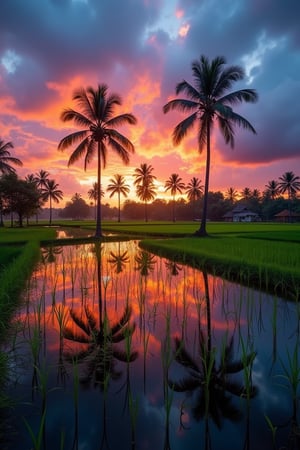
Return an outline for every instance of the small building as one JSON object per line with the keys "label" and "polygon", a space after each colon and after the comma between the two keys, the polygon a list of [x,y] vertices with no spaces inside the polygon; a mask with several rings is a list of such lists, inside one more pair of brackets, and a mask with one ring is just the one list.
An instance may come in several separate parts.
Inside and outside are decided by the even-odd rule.
{"label": "small building", "polygon": [[258,214],[249,210],[246,206],[241,205],[237,205],[233,210],[227,213],[223,216],[224,220],[228,222],[254,222],[259,221],[261,220]]}
{"label": "small building", "polygon": [[293,212],[288,210],[289,209],[285,209],[283,210],[274,216],[274,217],[277,222],[292,223],[296,222],[300,222],[300,213]]}

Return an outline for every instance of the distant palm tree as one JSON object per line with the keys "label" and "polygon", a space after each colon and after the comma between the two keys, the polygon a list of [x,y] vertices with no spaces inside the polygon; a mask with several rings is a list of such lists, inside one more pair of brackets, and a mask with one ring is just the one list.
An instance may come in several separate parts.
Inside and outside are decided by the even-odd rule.
{"label": "distant palm tree", "polygon": [[49,180],[49,176],[50,176],[49,172],[48,172],[44,170],[40,170],[35,176],[36,182],[37,187],[40,188],[46,187],[47,183],[47,180]]}
{"label": "distant palm tree", "polygon": [[196,201],[196,200],[201,198],[201,196],[203,193],[203,185],[201,185],[201,181],[199,178],[195,177],[194,176],[186,186],[186,193],[189,201]]}
{"label": "distant palm tree", "polygon": [[177,191],[181,194],[184,189],[185,189],[185,185],[181,178],[178,174],[174,173],[172,173],[165,183],[165,192],[170,191],[172,196],[173,196],[173,221],[174,223],[176,219],[175,214],[175,198]]}
{"label": "distant palm tree", "polygon": [[278,181],[274,180],[270,180],[265,186],[266,188],[265,193],[273,200],[278,196],[279,192],[279,185]]}
{"label": "distant palm tree", "polygon": [[147,206],[148,202],[149,202],[155,198],[156,194],[156,189],[154,184],[149,182],[148,183],[146,182],[145,184],[137,185],[136,189],[136,193],[139,199],[144,202],[145,208],[145,222],[148,222],[148,213]]}
{"label": "distant palm tree", "polygon": [[154,169],[151,164],[142,163],[139,167],[135,169],[134,174],[135,179],[134,184],[136,186],[142,184],[146,184],[153,183],[156,178],[152,173]]}
{"label": "distant palm tree", "polygon": [[283,174],[279,179],[278,187],[279,193],[283,194],[287,192],[288,196],[288,204],[289,218],[289,222],[291,222],[291,199],[295,197],[298,191],[299,193],[300,189],[300,177],[295,175],[292,171],[288,171]]}
{"label": "distant palm tree", "polygon": [[245,187],[241,192],[241,196],[243,200],[247,201],[251,198],[252,194],[252,192],[250,188],[249,187]]}
{"label": "distant palm tree", "polygon": [[[96,221],[97,211],[97,202],[98,190],[98,186],[97,182],[94,182],[91,189],[89,190],[87,194],[89,199],[94,201],[95,207],[95,219]],[[103,197],[104,197],[105,194],[101,186],[100,187],[100,196]]]}
{"label": "distant palm tree", "polygon": [[283,194],[287,192],[288,194],[288,199],[291,200],[300,190],[300,177],[295,175],[292,171],[288,171],[290,172],[285,172],[279,179],[278,187],[279,193]]}
{"label": "distant palm tree", "polygon": [[97,156],[97,212],[95,237],[98,238],[102,236],[101,223],[101,200],[100,196],[101,174],[101,165],[106,166],[108,148],[110,148],[119,155],[125,164],[129,164],[129,154],[134,152],[134,146],[129,139],[116,130],[117,128],[125,124],[136,124],[137,120],[133,114],[127,113],[113,116],[115,108],[123,104],[121,98],[118,94],[108,94],[108,88],[106,84],[100,84],[97,89],[90,87],[86,89],[81,88],[75,91],[73,97],[79,107],[79,111],[71,109],[67,109],[62,112],[61,117],[63,122],[73,121],[77,125],[83,129],[79,131],[72,133],[61,140],[58,146],[58,150],[64,150],[71,146],[76,145],[75,149],[72,153],[68,162],[68,166],[72,165],[80,158],[84,156],[84,170],[92,160],[95,155]]}
{"label": "distant palm tree", "polygon": [[237,199],[238,195],[238,191],[233,187],[229,187],[226,192],[225,197],[226,198],[232,203],[234,203]]}
{"label": "distant palm tree", "polygon": [[148,222],[147,207],[147,203],[155,198],[156,192],[154,181],[157,178],[152,173],[154,169],[150,164],[143,163],[139,167],[135,169],[134,174],[135,179],[134,184],[136,187],[136,193],[139,198],[144,202],[145,206],[145,221]]}
{"label": "distant palm tree", "polygon": [[12,167],[12,164],[18,166],[22,166],[23,164],[20,159],[11,156],[9,149],[13,149],[13,144],[10,142],[6,142],[6,143],[2,140],[0,138],[0,172],[3,174],[15,173],[15,168]]}
{"label": "distant palm tree", "polygon": [[116,194],[118,194],[118,222],[120,222],[120,213],[121,209],[120,204],[120,198],[121,194],[125,196],[123,197],[127,197],[127,196],[130,191],[129,185],[125,184],[125,180],[123,175],[117,174],[113,176],[115,177],[110,179],[110,183],[107,188],[107,191],[111,193],[110,198]]}
{"label": "distant palm tree", "polygon": [[244,72],[242,68],[238,66],[231,66],[224,68],[226,61],[224,57],[217,57],[210,62],[206,56],[202,55],[199,60],[195,60],[192,64],[192,70],[195,82],[195,87],[184,80],[176,85],[176,94],[185,93],[188,99],[174,99],[165,104],[163,108],[164,113],[174,110],[178,110],[182,112],[192,113],[175,127],[173,134],[173,141],[174,145],[178,145],[192,128],[196,125],[198,130],[197,135],[198,147],[200,154],[206,144],[206,168],[204,198],[202,217],[200,228],[195,234],[203,237],[207,235],[206,227],[210,169],[211,149],[211,133],[215,119],[216,120],[226,143],[234,147],[234,125],[238,125],[255,133],[253,126],[243,117],[233,111],[232,106],[243,101],[248,102],[255,102],[258,97],[254,89],[244,89],[232,92],[228,92],[234,82],[241,81],[244,77]]}
{"label": "distant palm tree", "polygon": [[49,223],[51,226],[52,222],[52,201],[56,202],[54,203],[59,203],[59,201],[63,199],[63,192],[59,189],[58,188],[59,185],[54,181],[56,180],[50,180],[48,179],[45,186],[41,190],[42,195],[44,200],[45,201],[49,200],[50,204],[49,203],[50,211]]}

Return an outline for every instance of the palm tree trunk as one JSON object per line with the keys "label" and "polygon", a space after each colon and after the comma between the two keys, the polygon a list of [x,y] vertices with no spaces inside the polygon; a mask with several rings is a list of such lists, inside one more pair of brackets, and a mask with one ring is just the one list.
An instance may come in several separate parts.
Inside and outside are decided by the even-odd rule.
{"label": "palm tree trunk", "polygon": [[204,237],[208,235],[206,230],[207,212],[208,197],[209,187],[210,164],[211,149],[210,146],[210,123],[208,120],[207,127],[207,148],[206,167],[205,182],[205,186],[203,202],[203,208],[201,224],[199,230],[196,231],[195,235]]}
{"label": "palm tree trunk", "polygon": [[120,192],[118,192],[118,222],[120,222]]}
{"label": "palm tree trunk", "polygon": [[100,146],[100,142],[98,142],[98,148],[97,169],[97,200],[96,198],[97,205],[96,222],[96,226],[95,237],[98,238],[102,237],[101,222],[101,188],[100,184],[101,178],[101,157]]}
{"label": "palm tree trunk", "polygon": [[52,222],[52,203],[51,192],[50,194],[50,198],[49,196],[50,202],[50,214],[49,223],[51,226]]}

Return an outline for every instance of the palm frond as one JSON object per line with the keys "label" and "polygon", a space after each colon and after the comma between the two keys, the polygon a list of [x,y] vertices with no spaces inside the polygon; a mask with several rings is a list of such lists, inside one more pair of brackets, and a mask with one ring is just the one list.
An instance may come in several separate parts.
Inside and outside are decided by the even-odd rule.
{"label": "palm frond", "polygon": [[169,387],[176,392],[191,392],[195,390],[196,388],[200,388],[201,386],[200,380],[198,380],[195,378],[191,377],[187,377],[180,380],[176,381],[169,379],[168,382]]}
{"label": "palm frond", "polygon": [[87,116],[73,109],[69,108],[67,109],[66,109],[61,113],[60,118],[63,122],[73,121],[74,123],[82,128],[84,128],[89,129],[90,127],[93,123]]}
{"label": "palm frond", "polygon": [[91,343],[90,342],[90,338],[83,334],[78,332],[74,332],[70,327],[65,327],[65,328],[63,331],[63,337],[68,340],[75,342],[87,344]]}
{"label": "palm frond", "polygon": [[69,157],[68,166],[72,165],[78,161],[84,154],[87,148],[88,150],[90,142],[90,138],[89,136],[82,140]]}
{"label": "palm frond", "polygon": [[174,146],[179,145],[182,140],[187,134],[189,131],[194,125],[197,119],[197,112],[196,112],[191,115],[179,123],[175,128],[172,135]]}
{"label": "palm frond", "polygon": [[217,116],[217,118],[221,132],[223,136],[226,143],[227,144],[229,143],[232,149],[233,147],[234,149],[234,131],[232,126],[229,120],[226,119],[221,116]]}
{"label": "palm frond", "polygon": [[218,98],[218,102],[220,103],[227,104],[231,104],[233,105],[243,101],[249,103],[254,103],[258,101],[258,95],[255,89],[242,89],[241,90],[235,91],[228,94],[220,98]]}
{"label": "palm frond", "polygon": [[189,112],[194,110],[198,108],[199,104],[198,102],[186,99],[175,99],[168,102],[168,103],[163,106],[163,113],[167,113],[172,110],[176,110],[180,112]]}
{"label": "palm frond", "polygon": [[70,315],[75,324],[85,333],[89,336],[91,335],[91,331],[89,327],[89,324],[82,319],[77,312],[72,309],[70,309]]}
{"label": "palm frond", "polygon": [[189,369],[191,369],[196,372],[200,374],[200,370],[198,365],[194,359],[186,349],[184,346],[183,341],[176,337],[175,340],[175,360],[180,364]]}
{"label": "palm frond", "polygon": [[75,132],[68,135],[61,139],[60,143],[59,141],[58,149],[62,151],[74,145],[78,142],[81,142],[82,140],[87,138],[90,132],[87,130],[80,130],[82,131]]}
{"label": "palm frond", "polygon": [[133,114],[129,113],[124,113],[107,120],[106,123],[107,127],[112,128],[125,125],[125,124],[129,124],[133,125],[137,124],[137,119]]}

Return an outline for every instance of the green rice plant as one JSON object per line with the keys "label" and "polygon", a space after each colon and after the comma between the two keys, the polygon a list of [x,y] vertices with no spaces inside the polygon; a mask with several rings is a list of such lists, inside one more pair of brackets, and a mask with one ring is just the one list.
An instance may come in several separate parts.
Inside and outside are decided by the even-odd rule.
{"label": "green rice plant", "polygon": [[34,432],[28,421],[24,418],[23,419],[23,420],[32,440],[33,448],[35,450],[40,450],[44,448],[44,432],[46,416],[46,409],[45,409],[41,417],[41,419],[37,435]]}
{"label": "green rice plant", "polygon": [[38,243],[32,242],[22,247],[22,253],[10,264],[1,272],[0,277],[0,340],[3,340],[10,323],[14,310],[20,302],[20,295],[33,268],[37,262],[40,254]]}
{"label": "green rice plant", "polygon": [[286,382],[288,383],[281,385],[291,390],[292,398],[293,402],[296,402],[297,398],[297,394],[299,386],[300,380],[300,364],[298,352],[299,352],[299,344],[300,343],[296,342],[294,350],[292,354],[290,352],[287,348],[288,365],[285,365],[281,358],[281,365],[284,373],[276,376]]}
{"label": "green rice plant", "polygon": [[253,386],[252,377],[252,373],[253,363],[255,359],[257,353],[253,349],[251,343],[250,345],[248,340],[246,344],[245,342],[242,336],[240,334],[240,340],[242,352],[241,359],[243,366],[243,374],[244,382],[243,397],[245,397],[248,401],[256,395],[257,389]]}
{"label": "green rice plant", "polygon": [[270,418],[265,414],[264,417],[267,423],[272,435],[272,441],[274,450],[277,448],[276,443],[276,434],[278,427],[273,425],[273,424]]}
{"label": "green rice plant", "polygon": [[68,319],[68,315],[67,310],[64,305],[60,304],[57,306],[58,305],[54,305],[54,309],[53,310],[59,326],[60,338],[61,339],[63,339],[63,335],[65,328],[67,324]]}

